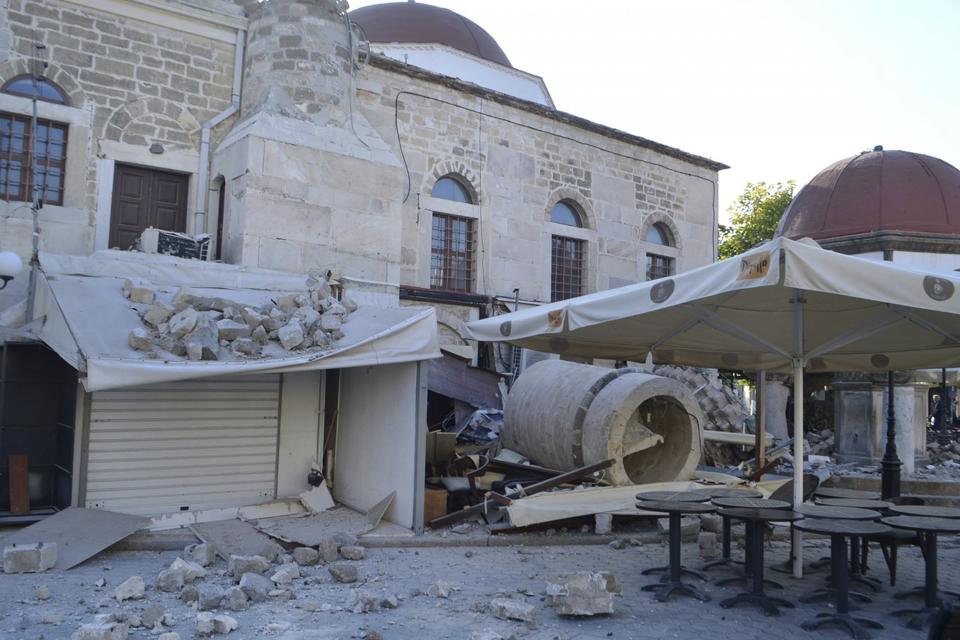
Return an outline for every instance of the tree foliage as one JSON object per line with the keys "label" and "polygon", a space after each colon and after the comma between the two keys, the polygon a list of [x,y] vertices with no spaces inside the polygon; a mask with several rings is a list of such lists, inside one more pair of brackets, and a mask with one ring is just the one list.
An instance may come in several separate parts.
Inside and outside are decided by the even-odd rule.
{"label": "tree foliage", "polygon": [[748,183],[743,192],[729,208],[731,225],[719,225],[719,257],[723,259],[740,254],[759,244],[772,239],[781,218],[792,199],[796,183],[792,180],[785,183]]}

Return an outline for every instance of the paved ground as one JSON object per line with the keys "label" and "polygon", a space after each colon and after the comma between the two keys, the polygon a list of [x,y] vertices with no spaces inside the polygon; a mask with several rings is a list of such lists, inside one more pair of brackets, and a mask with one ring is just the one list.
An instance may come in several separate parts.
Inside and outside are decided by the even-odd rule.
{"label": "paved ground", "polygon": [[[661,604],[639,588],[650,580],[639,573],[643,568],[664,563],[666,546],[647,544],[618,550],[605,546],[504,547],[397,549],[367,549],[367,559],[356,562],[361,578],[355,586],[335,583],[324,566],[304,568],[305,578],[295,581],[288,593],[240,612],[223,611],[239,620],[239,629],[230,634],[230,638],[372,638],[428,640],[449,638],[466,640],[472,632],[486,630],[530,640],[567,639],[735,638],[739,640],[846,638],[844,633],[830,628],[814,634],[802,630],[798,623],[830,608],[825,605],[803,605],[776,618],[767,618],[754,608],[722,609],[716,602],[737,592],[708,583],[702,587],[715,598],[705,605],[683,597]],[[0,575],[0,637],[6,639],[69,638],[80,623],[91,622],[96,614],[118,612],[136,613],[159,602],[175,620],[173,628],[184,640],[195,637],[195,612],[172,595],[151,589],[158,573],[179,554],[175,552],[121,551],[106,553],[70,571],[35,575]],[[613,616],[589,619],[561,619],[542,600],[545,576],[579,570],[609,570],[623,581],[623,595]],[[897,600],[888,586],[861,612],[887,625],[875,638],[920,639],[927,634],[908,630],[903,620],[889,615],[892,610],[914,602]],[[497,619],[484,610],[490,599],[500,593],[536,605],[537,629]],[[352,587],[377,596],[397,595],[400,599],[399,607],[360,615],[345,609]],[[955,540],[941,543],[942,586],[960,591],[960,547]],[[148,586],[145,600],[117,604],[112,598],[113,588],[129,576],[142,575]],[[917,549],[901,550],[899,589],[921,583],[923,573]],[[771,574],[785,583],[784,595],[791,600],[824,582],[822,571],[797,581],[780,574]],[[225,563],[220,560],[202,582],[229,586]],[[449,598],[439,598],[426,592],[439,579],[455,588]],[[772,563],[786,559],[786,542],[775,542],[765,555]],[[687,564],[695,567],[701,563],[696,545],[687,544],[684,551]],[[878,551],[871,556],[875,575],[886,580],[887,574]],[[38,602],[33,595],[38,585],[47,585],[51,599]],[[131,628],[130,638],[154,638],[157,632]],[[826,541],[812,541],[811,557],[821,557]],[[60,624],[43,624],[42,618],[62,613]],[[103,589],[92,586],[101,577],[107,581]]]}

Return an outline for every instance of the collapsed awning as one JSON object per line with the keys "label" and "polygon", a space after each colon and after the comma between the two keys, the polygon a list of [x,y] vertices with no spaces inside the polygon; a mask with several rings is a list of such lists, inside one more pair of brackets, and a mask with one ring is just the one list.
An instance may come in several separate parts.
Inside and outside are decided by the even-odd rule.
{"label": "collapsed awning", "polygon": [[411,362],[439,358],[434,309],[423,307],[392,307],[360,306],[342,327],[343,337],[328,348],[288,352],[275,343],[265,348],[261,357],[247,358],[230,354],[217,361],[192,361],[167,355],[161,358],[130,348],[127,335],[135,328],[143,327],[138,307],[120,294],[125,278],[148,282],[155,288],[157,299],[169,304],[179,287],[188,287],[199,295],[216,296],[244,305],[259,306],[285,294],[305,292],[305,276],[245,267],[129,252],[101,251],[87,257],[43,254],[34,316],[43,320],[35,335],[79,371],[86,390],[97,391],[153,383],[249,373],[278,373]]}

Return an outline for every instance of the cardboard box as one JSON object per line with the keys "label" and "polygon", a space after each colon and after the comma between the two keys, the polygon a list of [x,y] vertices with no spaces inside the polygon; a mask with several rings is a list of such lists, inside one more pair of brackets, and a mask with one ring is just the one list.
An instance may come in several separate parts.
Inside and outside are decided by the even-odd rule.
{"label": "cardboard box", "polygon": [[424,525],[428,527],[430,521],[447,514],[447,504],[448,492],[444,489],[438,489],[428,488],[425,491],[424,506]]}

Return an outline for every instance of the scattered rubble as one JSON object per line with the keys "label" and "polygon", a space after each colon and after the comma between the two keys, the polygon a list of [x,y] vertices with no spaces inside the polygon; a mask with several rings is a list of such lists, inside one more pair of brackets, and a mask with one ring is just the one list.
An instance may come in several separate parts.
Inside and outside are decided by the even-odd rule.
{"label": "scattered rubble", "polygon": [[614,596],[622,594],[622,587],[618,579],[608,572],[579,572],[574,574],[554,577],[547,580],[546,591],[546,603],[554,608],[558,615],[588,616],[614,613]]}
{"label": "scattered rubble", "polygon": [[272,582],[264,576],[257,573],[244,573],[239,582],[239,587],[250,600],[254,602],[259,602],[265,600],[274,586]]}
{"label": "scattered rubble", "polygon": [[270,564],[267,559],[262,556],[241,556],[231,555],[228,562],[228,572],[238,580],[246,573],[265,574],[270,568]]}
{"label": "scattered rubble", "polygon": [[238,628],[238,623],[236,619],[226,615],[214,615],[213,613],[204,611],[197,614],[197,635],[226,634]]}
{"label": "scattered rubble", "polygon": [[346,583],[352,583],[357,581],[358,577],[358,572],[355,566],[341,563],[331,565],[327,568],[329,572],[337,582]]}
{"label": "scattered rubble", "polygon": [[428,592],[429,595],[440,598],[449,598],[452,588],[448,582],[441,580],[439,580],[429,587]]}
{"label": "scattered rubble", "polygon": [[351,560],[361,560],[365,559],[365,551],[364,547],[355,545],[345,545],[340,547],[339,553],[344,559]]}
{"label": "scattered rubble", "polygon": [[226,595],[224,590],[214,585],[206,585],[199,588],[198,593],[198,611],[210,611],[219,607]]}
{"label": "scattered rubble", "polygon": [[156,299],[158,295],[150,283],[124,280],[122,294],[135,304],[151,306],[140,310],[144,326],[136,328],[128,334],[130,348],[159,357],[168,357],[157,351],[192,360],[219,360],[229,353],[247,358],[261,358],[263,348],[275,340],[286,351],[328,347],[343,336],[342,327],[357,305],[347,299],[342,303],[330,295],[331,290],[325,276],[312,269],[305,293],[280,296],[277,301],[258,306],[249,306],[221,298],[204,296],[186,287],[179,288],[172,298],[172,307]]}
{"label": "scattered rubble", "polygon": [[378,608],[379,602],[376,597],[362,590],[352,589],[349,595],[346,605],[348,609],[357,614],[370,612]]}
{"label": "scattered rubble", "polygon": [[54,566],[57,560],[57,545],[53,543],[39,543],[35,544],[21,544],[3,548],[3,565],[4,573],[33,573],[46,571]]}
{"label": "scattered rubble", "polygon": [[497,618],[507,620],[514,620],[530,624],[535,622],[535,610],[534,606],[521,601],[508,598],[493,598],[489,604],[489,610],[492,615]]}
{"label": "scattered rubble", "polygon": [[72,636],[72,640],[125,640],[128,636],[128,625],[124,623],[112,622],[104,622],[102,623],[95,623],[83,624],[76,630]]}
{"label": "scattered rubble", "polygon": [[161,605],[155,604],[144,610],[141,616],[141,625],[148,629],[155,629],[160,627],[163,623],[166,614],[164,609]]}
{"label": "scattered rubble", "polygon": [[294,562],[301,566],[312,566],[317,564],[319,559],[319,552],[311,547],[298,547],[294,549],[292,554]]}
{"label": "scattered rubble", "polygon": [[186,561],[178,557],[174,561],[170,566],[168,570],[180,573],[183,577],[184,584],[192,584],[195,580],[206,576],[207,572],[200,564],[194,562]]}
{"label": "scattered rubble", "polygon": [[299,565],[292,562],[290,563],[281,565],[271,577],[271,580],[278,585],[285,585],[300,577]]}
{"label": "scattered rubble", "polygon": [[233,586],[228,589],[225,595],[226,603],[226,607],[232,611],[240,611],[248,609],[250,606],[250,600],[241,587],[237,586]]}

